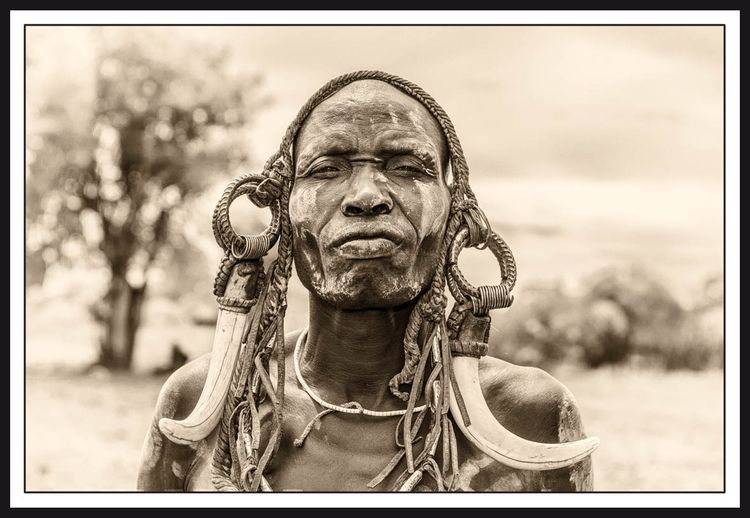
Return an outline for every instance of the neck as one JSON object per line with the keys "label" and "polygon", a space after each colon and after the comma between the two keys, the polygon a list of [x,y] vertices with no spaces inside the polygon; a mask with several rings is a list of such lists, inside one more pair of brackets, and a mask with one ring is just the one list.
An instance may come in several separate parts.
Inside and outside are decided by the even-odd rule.
{"label": "neck", "polygon": [[392,396],[388,387],[389,380],[402,369],[404,361],[403,340],[406,328],[414,303],[393,308],[370,310],[345,310],[336,308],[311,294],[308,335],[300,360],[301,372],[307,382],[325,400],[334,404],[356,401],[366,408],[373,410],[398,409],[404,404]]}

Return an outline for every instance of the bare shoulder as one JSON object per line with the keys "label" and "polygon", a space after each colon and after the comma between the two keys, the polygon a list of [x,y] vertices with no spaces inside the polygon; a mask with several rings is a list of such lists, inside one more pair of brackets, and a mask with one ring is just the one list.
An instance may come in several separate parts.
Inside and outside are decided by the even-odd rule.
{"label": "bare shoulder", "polygon": [[199,398],[206,378],[210,361],[210,354],[206,354],[186,364],[171,374],[162,387],[158,396],[153,418],[143,444],[137,482],[137,489],[148,491],[178,491],[184,489],[185,475],[195,458],[195,450],[189,446],[175,444],[168,440],[161,432],[158,425],[160,419],[165,418],[181,419],[189,415]]}
{"label": "bare shoulder", "polygon": [[[557,443],[574,441],[585,437],[584,431],[578,406],[572,394],[563,384],[548,373],[538,368],[518,366],[496,358],[486,357],[480,361],[479,372],[480,383],[487,403],[495,418],[507,429],[520,437],[537,442],[548,443]],[[527,490],[544,491],[593,491],[593,475],[591,458],[587,457],[579,462],[568,467],[545,471],[526,472],[523,476]],[[497,467],[487,466],[485,470],[485,479],[502,476]]]}
{"label": "bare shoulder", "polygon": [[210,361],[210,353],[207,353],[187,363],[175,371],[167,378],[160,391],[156,407],[156,414],[158,418],[165,417],[179,419],[186,417],[193,409],[199,398],[208,373]]}
{"label": "bare shoulder", "polygon": [[548,373],[538,368],[519,366],[493,357],[484,357],[480,362],[480,381],[485,398],[493,414],[512,432],[527,439],[539,442],[565,442],[578,439],[584,436],[579,410],[573,394],[559,381]]}
{"label": "bare shoulder", "polygon": [[[156,406],[156,418],[164,417],[176,419],[182,419],[188,416],[198,402],[207,377],[210,364],[210,351],[187,363],[172,373],[167,379],[161,389]],[[285,351],[289,352],[293,351],[297,340],[302,330],[301,329],[285,333]]]}

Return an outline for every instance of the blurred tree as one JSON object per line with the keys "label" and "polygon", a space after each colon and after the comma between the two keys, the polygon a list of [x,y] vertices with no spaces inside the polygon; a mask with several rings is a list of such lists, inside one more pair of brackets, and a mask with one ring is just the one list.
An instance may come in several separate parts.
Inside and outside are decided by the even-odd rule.
{"label": "blurred tree", "polygon": [[632,325],[624,309],[615,301],[607,299],[582,300],[577,309],[577,325],[575,326],[577,342],[581,348],[582,361],[589,367],[596,367],[606,364],[614,364],[626,360],[631,351],[631,343]]}
{"label": "blurred tree", "polygon": [[707,294],[700,298],[714,303],[688,314],[660,281],[657,274],[641,266],[630,265],[605,268],[596,272],[583,282],[582,292],[576,295],[564,292],[560,285],[528,287],[519,295],[513,308],[502,321],[502,333],[495,333],[490,345],[492,354],[515,363],[549,368],[559,363],[576,362],[591,367],[620,363],[635,359],[667,368],[702,368],[716,364],[721,354],[721,319],[723,306],[714,301],[721,301],[721,289],[708,281],[706,285]]}
{"label": "blurred tree", "polygon": [[676,299],[660,281],[656,273],[638,265],[631,265],[627,267],[617,267],[605,268],[593,275],[588,281],[589,289],[587,295],[591,307],[604,308],[603,301],[612,302],[606,312],[600,310],[598,315],[591,314],[586,318],[596,331],[588,336],[598,336],[598,340],[585,342],[587,363],[592,366],[623,361],[634,354],[651,358],[659,358],[664,355],[663,347],[683,319],[684,311]]}
{"label": "blurred tree", "polygon": [[674,297],[660,281],[655,273],[640,265],[630,265],[625,267],[615,267],[605,268],[592,275],[587,282],[589,287],[588,294],[589,298],[610,300],[618,304],[631,320],[645,323],[658,322],[676,322],[682,314],[682,309]]}
{"label": "blurred tree", "polygon": [[206,45],[198,46],[161,29],[100,29],[92,35],[96,50],[90,69],[77,70],[92,87],[85,94],[63,81],[48,85],[34,115],[36,123],[28,132],[29,165],[27,169],[27,227],[30,231],[27,257],[34,257],[32,279],[43,276],[45,265],[75,257],[105,265],[109,273],[109,285],[103,298],[91,310],[103,329],[98,362],[109,369],[129,369],[150,270],[161,251],[189,246],[180,225],[171,224],[172,215],[221,175],[246,163],[246,127],[253,109],[260,107],[263,101],[257,95],[259,76],[244,74],[230,67],[226,51]]}
{"label": "blurred tree", "polygon": [[569,314],[574,302],[572,298],[566,294],[559,283],[548,284],[539,283],[527,287],[517,295],[512,310],[505,313],[498,312],[492,325],[495,332],[490,334],[490,354],[516,364],[548,368],[570,359],[574,352],[570,346],[570,342],[561,323]]}

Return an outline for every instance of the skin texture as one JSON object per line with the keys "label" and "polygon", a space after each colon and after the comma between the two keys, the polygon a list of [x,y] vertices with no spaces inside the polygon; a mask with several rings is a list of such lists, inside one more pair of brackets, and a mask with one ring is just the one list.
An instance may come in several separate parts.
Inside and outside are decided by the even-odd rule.
{"label": "skin texture", "polygon": [[[450,203],[450,183],[446,142],[437,122],[421,104],[391,86],[377,81],[358,81],[346,87],[319,105],[310,115],[294,142],[295,182],[290,201],[294,256],[298,276],[311,293],[308,337],[301,355],[301,373],[307,382],[324,400],[339,404],[354,401],[371,410],[403,409],[406,404],[389,393],[388,382],[404,364],[403,336],[417,297],[428,287],[438,265],[438,249],[444,234]],[[293,442],[322,409],[302,390],[294,373],[292,354],[299,331],[286,336],[287,359],[282,443],[265,476],[275,490],[363,490],[398,451],[393,436],[399,417],[382,418],[333,413],[316,422],[301,448]],[[515,366],[493,358],[480,360],[480,382],[491,411],[507,429],[529,440],[552,443],[575,440],[584,436],[576,403],[565,387],[541,370]],[[176,371],[164,385],[157,403],[156,414],[144,446],[137,488],[144,490],[215,490],[210,480],[211,460],[217,431],[193,446],[174,445],[159,432],[158,420],[163,417],[182,419],[189,414],[199,397],[208,369],[208,355]],[[544,472],[520,471],[501,465],[474,448],[457,430],[460,466],[455,488],[461,490],[533,491],[590,491],[592,484],[589,458],[573,467]],[[261,443],[268,439],[271,414],[267,403],[261,406]],[[389,490],[404,468],[405,460],[375,490]],[[433,490],[429,476],[415,489]],[[415,443],[415,455],[422,449],[422,442]],[[434,458],[443,459],[440,447]]]}
{"label": "skin texture", "polygon": [[[300,449],[292,444],[320,409],[300,387],[295,377],[291,357],[299,331],[287,335],[286,393],[283,411],[285,417],[282,442],[267,477],[274,490],[316,490],[369,491],[366,485],[387,463],[396,450],[393,438],[393,429],[398,418],[377,418],[336,414],[328,414],[313,429]],[[568,442],[585,436],[576,402],[568,390],[550,375],[538,369],[513,365],[498,359],[486,357],[480,361],[480,380],[486,400],[494,416],[512,432],[522,437],[541,442]],[[207,373],[209,356],[205,355],[183,366],[168,379],[159,396],[155,417],[145,441],[137,489],[156,491],[216,491],[210,480],[210,468],[216,433],[194,446],[176,445],[162,436],[157,425],[160,417],[181,419],[188,415],[197,401]],[[474,448],[459,432],[457,436],[460,462],[455,490],[464,491],[590,491],[593,487],[590,458],[568,468],[541,472],[518,470],[504,466]],[[404,467],[403,460],[394,474],[374,490],[387,490]],[[264,425],[271,425],[270,409],[266,407],[262,410]],[[428,478],[415,489],[434,490]],[[443,453],[439,447],[435,458],[440,459]],[[315,389],[315,385],[305,376],[306,381]],[[415,452],[422,450],[418,443]]]}
{"label": "skin texture", "polygon": [[[290,200],[290,217],[293,229],[295,268],[304,286],[323,300],[342,309],[391,308],[411,301],[422,291],[433,274],[439,245],[445,230],[450,202],[450,193],[445,177],[447,149],[439,124],[420,103],[387,84],[376,81],[359,81],[346,87],[319,105],[308,118],[299,133],[294,146],[296,179]],[[355,237],[381,237],[385,239],[362,240]]]}

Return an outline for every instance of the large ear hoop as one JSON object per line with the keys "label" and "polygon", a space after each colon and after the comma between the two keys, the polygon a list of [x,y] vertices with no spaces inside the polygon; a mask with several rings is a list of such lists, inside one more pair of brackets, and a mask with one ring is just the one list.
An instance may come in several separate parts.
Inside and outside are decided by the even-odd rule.
{"label": "large ear hoop", "polygon": [[[272,248],[278,238],[280,226],[280,208],[278,198],[281,192],[281,186],[276,179],[262,175],[250,174],[236,179],[227,186],[215,209],[212,223],[213,231],[217,244],[236,260],[255,259],[262,257]],[[245,194],[259,207],[271,206],[272,220],[268,227],[260,234],[252,236],[236,234],[231,225],[229,214],[229,207],[233,201]]]}
{"label": "large ear hoop", "polygon": [[[217,242],[225,254],[215,281],[214,290],[219,306],[219,310],[207,378],[196,406],[188,417],[182,420],[163,418],[159,421],[159,428],[170,441],[180,444],[193,444],[207,437],[215,428],[221,419],[232,378],[238,358],[242,340],[250,315],[250,310],[258,299],[265,278],[262,259],[278,240],[280,225],[280,204],[278,199],[282,188],[274,177],[250,174],[236,179],[227,186],[215,209],[213,217],[213,231]],[[260,235],[238,235],[232,227],[229,216],[229,208],[232,202],[242,195],[248,195],[257,206],[271,206],[272,218],[270,225]]]}
{"label": "large ear hoop", "polygon": [[512,252],[504,240],[496,233],[490,229],[485,243],[479,249],[488,248],[496,258],[501,269],[502,279],[501,283],[497,285],[474,287],[466,279],[461,272],[458,265],[458,257],[461,251],[469,245],[471,232],[469,226],[464,224],[459,229],[449,249],[447,269],[447,273],[452,294],[456,300],[469,300],[471,304],[473,313],[478,316],[486,315],[492,309],[507,308],[513,303],[513,297],[511,293],[516,281],[516,265]]}
{"label": "large ear hoop", "polygon": [[[534,470],[549,470],[568,466],[583,460],[599,446],[599,438],[593,437],[573,442],[550,444],[530,441],[513,434],[498,422],[487,405],[481,389],[478,369],[480,357],[488,353],[490,310],[509,307],[513,301],[512,290],[515,284],[517,272],[514,257],[506,242],[492,230],[478,207],[472,204],[464,213],[464,223],[460,226],[448,251],[447,272],[448,286],[457,302],[451,312],[448,322],[452,360],[452,381],[450,391],[450,410],[458,427],[475,447],[497,461],[517,469]],[[458,266],[458,255],[466,246],[489,249],[500,265],[502,280],[496,285],[474,287],[465,279]]]}

